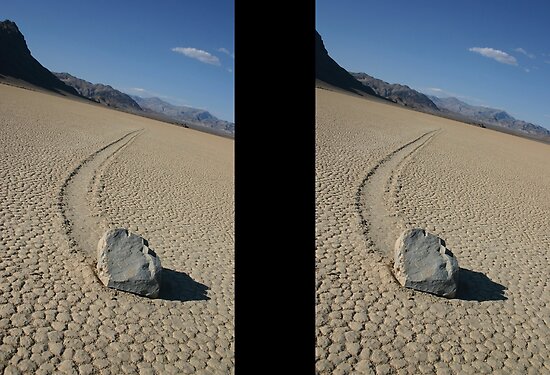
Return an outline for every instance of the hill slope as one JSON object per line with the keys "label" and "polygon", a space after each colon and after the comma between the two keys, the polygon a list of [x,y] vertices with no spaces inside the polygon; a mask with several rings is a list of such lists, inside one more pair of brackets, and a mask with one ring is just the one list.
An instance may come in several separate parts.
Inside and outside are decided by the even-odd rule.
{"label": "hill slope", "polygon": [[23,81],[32,85],[62,94],[67,94],[79,96],[76,90],[62,82],[36,60],[31,54],[24,37],[15,23],[9,20],[0,22],[0,80],[7,82],[13,82],[13,79]]}
{"label": "hill slope", "polygon": [[357,81],[350,73],[336,63],[329,55],[325,47],[322,38],[316,30],[315,49],[315,75],[316,79],[336,87],[349,91],[360,94],[376,95],[376,93],[370,88]]}

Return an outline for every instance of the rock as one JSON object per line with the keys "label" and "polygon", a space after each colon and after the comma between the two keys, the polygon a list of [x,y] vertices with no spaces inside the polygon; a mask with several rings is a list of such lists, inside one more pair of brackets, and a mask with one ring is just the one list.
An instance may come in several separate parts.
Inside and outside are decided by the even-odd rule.
{"label": "rock", "polygon": [[454,298],[457,290],[459,269],[458,262],[450,250],[445,247],[445,242],[440,238],[421,229],[416,228],[404,231],[401,236],[397,239],[395,246],[395,254],[394,273],[396,278],[402,286],[448,298]]}
{"label": "rock", "polygon": [[160,260],[153,250],[149,248],[147,240],[136,234],[132,233],[125,229],[118,228],[107,231],[98,243],[98,258],[97,267],[98,277],[105,286],[116,289],[152,298],[158,297],[160,289],[160,281],[162,268]]}

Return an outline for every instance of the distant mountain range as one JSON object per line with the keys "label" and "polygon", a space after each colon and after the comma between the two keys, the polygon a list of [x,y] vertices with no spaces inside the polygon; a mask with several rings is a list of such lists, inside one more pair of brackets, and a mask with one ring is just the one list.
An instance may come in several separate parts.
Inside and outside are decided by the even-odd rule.
{"label": "distant mountain range", "polygon": [[227,133],[234,134],[234,124],[217,118],[208,112],[204,110],[186,106],[178,106],[171,104],[156,97],[143,98],[143,97],[126,94],[108,85],[100,84],[94,84],[66,73],[54,73],[54,75],[66,84],[72,87],[81,95],[102,104],[115,108],[126,110],[132,112],[138,112],[155,113],[181,124],[191,124],[207,127]]}
{"label": "distant mountain range", "polygon": [[486,107],[470,105],[453,97],[440,98],[435,96],[428,96],[441,110],[459,114],[473,121],[486,125],[490,125],[499,126],[533,135],[550,136],[550,131],[540,126],[520,120],[516,119],[503,110]]}
{"label": "distant mountain range", "polygon": [[186,123],[198,124],[233,134],[235,130],[235,124],[227,121],[221,120],[212,115],[208,111],[186,106],[178,106],[171,104],[156,97],[145,98],[131,95],[131,97],[143,110],[147,110],[164,115],[174,120]]}
{"label": "distant mountain range", "polygon": [[181,106],[176,106],[155,97],[145,98],[126,94],[108,85],[100,84],[94,84],[66,73],[54,73],[56,77],[68,85],[72,87],[81,95],[104,105],[138,114],[158,114],[162,116],[152,116],[158,119],[165,120],[167,119],[176,123],[184,125],[192,124],[197,126],[206,127],[226,133],[234,134],[234,124],[217,118],[204,110],[191,107]]}
{"label": "distant mountain range", "polygon": [[140,111],[141,107],[128,95],[117,90],[108,85],[98,84],[94,84],[79,78],[73,76],[68,73],[58,73],[52,72],[55,76],[67,85],[72,87],[81,95],[102,104],[116,108],[130,110]]}
{"label": "distant mountain range", "polygon": [[152,118],[200,130],[213,132],[217,134],[233,136],[236,124],[218,119],[205,110],[189,107],[178,107],[163,101],[158,98],[150,98],[132,97],[110,86],[99,83],[95,84],[74,76],[68,73],[53,73],[41,65],[31,54],[23,35],[14,22],[6,20],[0,23],[0,82],[6,83],[33,89],[43,89],[67,96],[71,96],[89,100],[117,109]]}
{"label": "distant mountain range", "polygon": [[395,84],[391,84],[371,76],[365,73],[350,73],[353,77],[363,84],[373,89],[375,93],[396,103],[416,109],[434,112],[438,112],[439,108],[425,95],[405,85]]}
{"label": "distant mountain range", "polygon": [[324,88],[325,84],[361,95],[369,95],[379,97],[416,110],[480,126],[489,126],[493,128],[506,129],[537,137],[550,137],[550,131],[540,126],[516,119],[504,111],[496,109],[469,105],[455,98],[440,98],[423,94],[407,86],[398,84],[391,84],[364,73],[350,73],[343,68],[330,57],[318,32],[316,31],[315,49],[316,53],[316,67],[315,71],[317,85]]}

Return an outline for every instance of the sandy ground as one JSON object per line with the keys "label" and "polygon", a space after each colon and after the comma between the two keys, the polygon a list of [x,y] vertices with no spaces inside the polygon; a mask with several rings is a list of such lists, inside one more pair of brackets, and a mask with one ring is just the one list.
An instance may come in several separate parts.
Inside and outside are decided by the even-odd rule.
{"label": "sandy ground", "polygon": [[[0,370],[7,374],[43,374],[52,373],[87,374],[228,374],[233,372],[234,314],[234,258],[233,141],[223,138],[55,96],[0,84],[0,221]],[[151,247],[160,257],[164,268],[160,299],[153,300],[103,287],[93,273],[97,242],[105,228],[123,226],[147,238]]]}
{"label": "sandy ground", "polygon": [[[550,373],[550,261],[550,195],[550,146],[508,135],[345,94],[316,89],[316,338],[316,367],[319,374],[546,374]],[[391,274],[393,244],[402,229],[417,226],[441,236],[458,259],[461,270],[458,297],[450,300],[400,287]]]}

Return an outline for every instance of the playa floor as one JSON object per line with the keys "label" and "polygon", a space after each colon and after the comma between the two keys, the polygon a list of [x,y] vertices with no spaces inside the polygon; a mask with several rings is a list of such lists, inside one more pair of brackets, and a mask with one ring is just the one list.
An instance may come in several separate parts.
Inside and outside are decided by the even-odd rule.
{"label": "playa floor", "polygon": [[[537,374],[550,373],[550,220],[550,146],[513,136],[409,110],[375,100],[317,88],[316,94],[316,368],[319,374]],[[393,246],[401,231],[411,227],[421,227],[443,238],[458,260],[461,269],[458,296],[452,300],[401,288],[392,276]]]}
{"label": "playa floor", "polygon": [[[228,139],[48,94],[0,85],[0,223],[0,371],[6,374],[97,374],[228,374],[233,372],[234,314],[234,258],[233,141]],[[105,288],[94,275],[97,242],[105,230],[111,227],[125,227],[143,236],[160,258],[164,269],[160,298],[151,299]]]}

